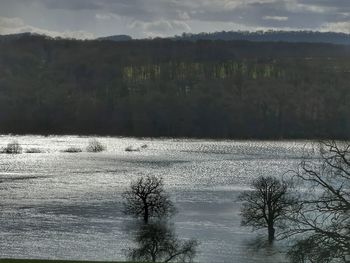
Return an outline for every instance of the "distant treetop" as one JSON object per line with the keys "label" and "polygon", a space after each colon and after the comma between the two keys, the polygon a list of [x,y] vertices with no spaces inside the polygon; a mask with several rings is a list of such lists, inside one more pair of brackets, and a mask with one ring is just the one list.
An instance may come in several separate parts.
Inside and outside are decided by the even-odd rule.
{"label": "distant treetop", "polygon": [[261,42],[296,42],[319,43],[326,43],[348,45],[350,44],[350,34],[331,32],[303,31],[276,31],[270,30],[268,31],[258,31],[254,32],[244,31],[225,31],[209,33],[200,33],[198,34],[184,33],[180,36],[175,36],[174,39],[179,39],[192,41],[203,40],[224,40],[228,41],[237,40],[241,40]]}
{"label": "distant treetop", "polygon": [[[266,31],[257,31],[253,32],[249,31],[224,31],[207,33],[205,32],[195,34],[193,33],[184,33],[179,36],[177,35],[173,37],[164,38],[162,39],[195,41],[202,40],[209,40],[216,41],[214,40],[229,41],[242,41],[265,42],[281,42],[304,43],[325,43],[345,45],[350,45],[350,34],[335,32],[302,31],[281,31],[270,30]],[[63,39],[59,37],[53,38],[48,36],[27,32],[25,33],[7,35],[0,35],[0,40],[13,40],[25,37],[35,36],[40,37],[44,37],[48,39]],[[94,39],[100,41],[113,41],[115,42],[132,41],[132,37],[128,35],[112,35],[110,36],[101,37]],[[157,37],[156,39],[161,39],[163,38]],[[138,39],[142,41],[147,39]]]}

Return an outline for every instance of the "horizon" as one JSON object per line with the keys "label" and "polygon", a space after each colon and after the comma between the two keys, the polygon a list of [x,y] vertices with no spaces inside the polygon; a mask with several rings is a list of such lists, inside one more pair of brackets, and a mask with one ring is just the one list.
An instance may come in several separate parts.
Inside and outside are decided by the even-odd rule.
{"label": "horizon", "polygon": [[350,33],[339,32],[329,31],[304,30],[272,30],[267,30],[245,31],[241,30],[219,31],[206,32],[192,33],[188,33],[184,32],[180,34],[164,37],[154,36],[156,37],[134,38],[130,35],[124,34],[116,34],[108,35],[92,38],[84,39],[67,36],[51,36],[44,33],[30,32],[29,31],[25,32],[14,33],[6,34],[0,34],[0,36],[7,36],[24,35],[41,36],[50,38],[55,39],[82,40],[95,40],[113,37],[125,36],[126,37],[131,37],[131,40],[143,40],[166,39],[174,39],[184,37],[189,37],[199,35],[213,35],[223,33],[228,33],[255,34],[262,33],[260,34],[273,33],[307,33],[330,34],[336,34],[346,36],[350,36]]}

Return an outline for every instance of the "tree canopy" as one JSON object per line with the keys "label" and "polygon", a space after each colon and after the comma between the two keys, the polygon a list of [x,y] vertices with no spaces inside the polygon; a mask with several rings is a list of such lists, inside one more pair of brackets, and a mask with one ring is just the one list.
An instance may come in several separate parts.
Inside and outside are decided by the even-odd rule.
{"label": "tree canopy", "polygon": [[243,193],[239,198],[244,202],[241,210],[242,218],[242,225],[251,226],[257,229],[261,229],[266,228],[268,231],[268,240],[270,244],[275,240],[275,226],[283,226],[288,213],[292,210],[291,208],[296,204],[295,199],[288,193],[289,189],[288,184],[273,177],[265,177],[261,176],[252,182],[252,190]]}
{"label": "tree canopy", "polygon": [[137,218],[142,218],[145,224],[147,224],[151,218],[155,218],[160,219],[165,218],[175,212],[175,208],[172,202],[167,194],[164,189],[164,184],[163,179],[155,176],[148,176],[144,177],[141,177],[131,183],[129,189],[124,192],[123,195],[124,203],[123,201],[124,210],[124,214],[131,215]]}

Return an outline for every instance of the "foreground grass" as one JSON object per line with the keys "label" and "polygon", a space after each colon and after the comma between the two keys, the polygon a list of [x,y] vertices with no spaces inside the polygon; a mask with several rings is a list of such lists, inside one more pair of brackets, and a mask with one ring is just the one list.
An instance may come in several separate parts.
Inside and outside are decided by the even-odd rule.
{"label": "foreground grass", "polygon": [[45,262],[52,263],[133,263],[131,262],[125,262],[117,261],[119,262],[113,261],[115,262],[107,261],[73,261],[55,260],[43,260],[25,259],[0,259],[0,263],[47,263]]}

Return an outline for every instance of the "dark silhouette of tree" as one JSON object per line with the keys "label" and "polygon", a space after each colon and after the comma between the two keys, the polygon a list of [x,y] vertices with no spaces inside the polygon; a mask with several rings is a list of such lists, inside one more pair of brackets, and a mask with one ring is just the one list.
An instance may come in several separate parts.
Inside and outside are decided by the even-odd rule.
{"label": "dark silhouette of tree", "polygon": [[155,176],[148,176],[142,177],[131,183],[129,189],[123,193],[124,203],[123,201],[124,210],[123,210],[125,214],[133,216],[137,218],[142,218],[142,219],[146,225],[149,222],[150,218],[159,218],[157,219],[165,218],[175,212],[175,209],[173,204],[166,192],[165,193],[163,179]]}
{"label": "dark silhouette of tree", "polygon": [[137,247],[132,249],[128,252],[128,256],[132,261],[153,262],[180,262],[184,263],[188,262],[192,262],[196,254],[196,249],[198,245],[197,241],[193,240],[181,241],[176,237],[173,230],[165,224],[159,222],[157,223],[152,223],[144,225],[141,225],[135,236],[135,242]]}
{"label": "dark silhouette of tree", "polygon": [[[142,218],[143,220],[134,233],[134,240],[136,247],[128,250],[128,256],[132,261],[153,262],[192,262],[195,255],[198,244],[196,240],[181,241],[176,236],[173,228],[169,226],[167,220],[170,215],[174,214],[175,208],[173,204],[170,200],[164,189],[163,179],[155,176],[142,177],[131,183],[130,188],[123,194],[124,202],[124,212],[137,218]],[[150,222],[151,218],[157,219]]]}
{"label": "dark silhouette of tree", "polygon": [[241,223],[245,226],[251,226],[256,229],[262,229],[267,228],[268,232],[268,240],[270,244],[275,240],[275,227],[278,226],[282,227],[284,224],[285,216],[295,203],[295,199],[288,194],[289,187],[286,182],[281,181],[273,177],[265,177],[261,176],[252,182],[252,190],[242,193],[239,198],[243,203],[241,211],[242,220]]}
{"label": "dark silhouette of tree", "polygon": [[290,215],[289,229],[285,234],[286,237],[293,237],[297,240],[294,246],[290,250],[289,254],[293,262],[299,263],[314,262],[322,263],[329,262],[346,262],[346,256],[350,257],[350,142],[322,141],[320,145],[319,151],[316,155],[308,156],[301,163],[295,177],[295,181],[303,183],[299,200],[299,208],[296,213]]}

